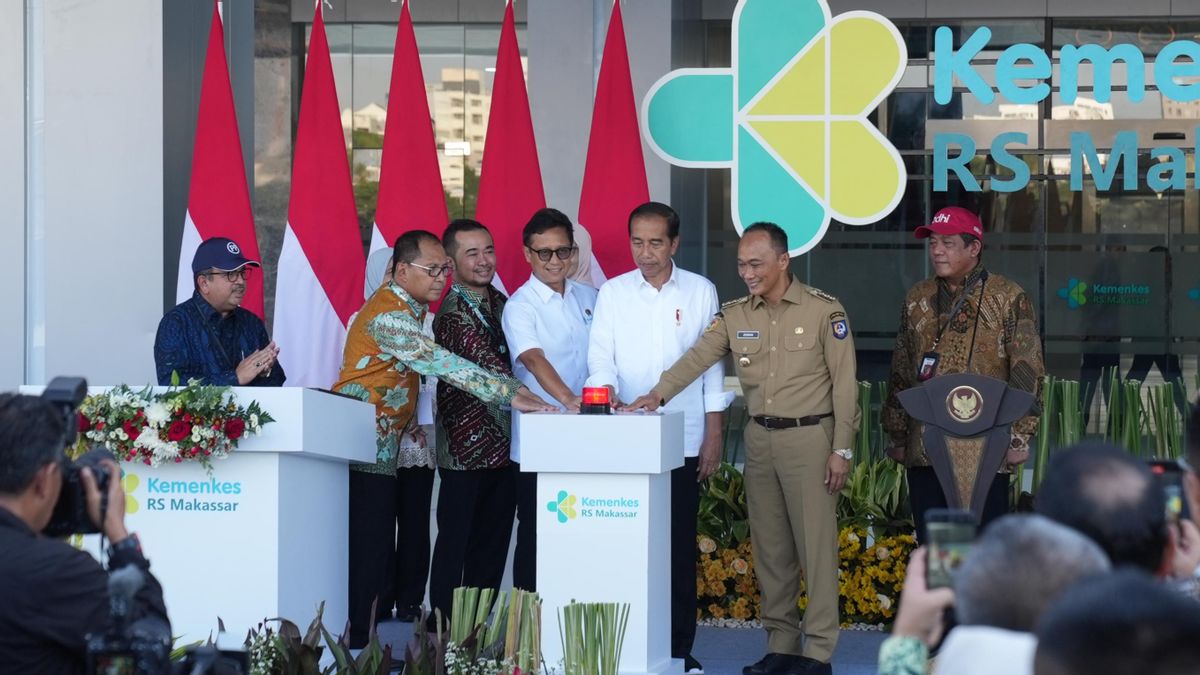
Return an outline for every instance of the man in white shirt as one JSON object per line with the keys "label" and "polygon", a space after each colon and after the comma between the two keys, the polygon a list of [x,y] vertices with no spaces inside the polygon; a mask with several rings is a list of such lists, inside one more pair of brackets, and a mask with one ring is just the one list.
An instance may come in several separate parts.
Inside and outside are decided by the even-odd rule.
{"label": "man in white shirt", "polygon": [[[609,386],[615,399],[631,400],[654,387],[662,373],[691,348],[720,309],[715,286],[705,278],[677,267],[671,259],[679,247],[679,216],[669,205],[651,201],[633,210],[628,221],[632,257],[639,268],[612,279],[600,288],[588,348],[589,386]],[[704,672],[691,653],[696,631],[696,518],[699,497],[698,484],[714,472],[721,460],[723,415],[734,395],[724,391],[724,365],[718,362],[681,392],[663,410],[684,412],[685,465],[672,471],[671,581],[672,603],[672,657],[685,660],[685,673]]]}
{"label": "man in white shirt", "polygon": [[[596,290],[568,278],[577,250],[574,239],[574,228],[569,218],[556,209],[544,208],[534,214],[523,230],[524,254],[532,269],[532,277],[509,298],[502,316],[502,324],[516,378],[548,402],[557,402],[565,410],[578,411],[581,400],[581,394],[588,372],[588,338],[597,296]],[[520,473],[519,445],[513,443],[511,457],[517,476],[518,534],[513,566],[513,586],[530,591],[536,590],[536,558],[537,474],[530,472]]]}

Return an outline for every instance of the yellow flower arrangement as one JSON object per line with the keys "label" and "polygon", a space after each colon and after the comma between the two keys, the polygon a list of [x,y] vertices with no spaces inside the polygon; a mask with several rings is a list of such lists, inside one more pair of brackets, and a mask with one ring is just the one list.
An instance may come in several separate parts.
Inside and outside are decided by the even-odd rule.
{"label": "yellow flower arrangement", "polygon": [[[895,534],[876,537],[870,536],[866,528],[846,527],[839,532],[839,590],[842,625],[891,623],[905,574],[908,557],[915,546],[913,534]],[[759,618],[761,603],[749,540],[743,541],[735,548],[718,548],[704,552],[703,537],[698,537],[699,556],[697,567],[698,618],[752,620]],[[802,612],[806,609],[808,600],[803,581],[798,606]]]}

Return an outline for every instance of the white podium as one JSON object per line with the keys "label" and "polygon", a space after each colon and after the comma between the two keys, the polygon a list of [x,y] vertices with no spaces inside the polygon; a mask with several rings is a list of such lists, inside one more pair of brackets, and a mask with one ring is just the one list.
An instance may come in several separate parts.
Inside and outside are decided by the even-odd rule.
{"label": "white podium", "polygon": [[549,668],[561,671],[562,648],[558,618],[559,608],[571,602],[626,602],[631,608],[619,667],[622,674],[682,673],[682,661],[670,659],[670,471],[683,464],[683,413],[673,412],[665,414],[622,414],[603,416],[568,414],[516,414],[513,443],[519,443],[522,471],[538,471],[537,590],[542,599],[542,651]]}
{"label": "white podium", "polygon": [[[128,463],[122,465],[127,496],[126,528],[138,533],[153,573],[161,583],[173,633],[184,644],[216,635],[217,617],[222,618],[228,634],[222,644],[241,644],[247,631],[265,618],[285,617],[306,629],[321,602],[325,601],[324,624],[335,636],[341,633],[347,620],[348,534],[348,464],[375,460],[375,407],[357,400],[302,388],[233,388],[240,403],[257,400],[276,421],[264,427],[261,436],[247,436],[227,459],[214,461],[211,475],[195,461],[152,467]],[[86,547],[95,552],[98,538],[89,536]],[[93,386],[91,393],[107,389]]]}

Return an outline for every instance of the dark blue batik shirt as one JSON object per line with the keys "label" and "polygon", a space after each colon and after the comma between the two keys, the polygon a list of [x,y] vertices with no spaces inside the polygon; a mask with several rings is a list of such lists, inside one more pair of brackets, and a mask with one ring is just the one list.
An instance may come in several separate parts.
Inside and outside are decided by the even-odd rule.
{"label": "dark blue batik shirt", "polygon": [[[155,366],[159,385],[170,385],[173,372],[177,372],[181,383],[196,378],[209,385],[238,386],[236,367],[245,357],[269,344],[270,340],[262,320],[255,314],[240,307],[223,317],[196,291],[192,298],[178,305],[166,313],[159,324],[154,347]],[[282,367],[277,361],[269,374],[265,373],[250,382],[247,386],[281,386],[287,378]]]}

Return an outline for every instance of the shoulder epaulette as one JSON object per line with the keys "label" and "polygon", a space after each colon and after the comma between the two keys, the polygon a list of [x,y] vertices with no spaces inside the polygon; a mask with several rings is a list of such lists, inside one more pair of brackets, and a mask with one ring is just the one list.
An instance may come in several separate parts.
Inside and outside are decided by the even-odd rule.
{"label": "shoulder epaulette", "polygon": [[812,288],[810,285],[809,290],[809,294],[816,298],[820,298],[828,303],[836,303],[838,299],[818,288]]}
{"label": "shoulder epaulette", "polygon": [[721,309],[723,310],[736,305],[744,303],[749,300],[750,296],[748,295],[732,300],[726,302],[721,305]]}

